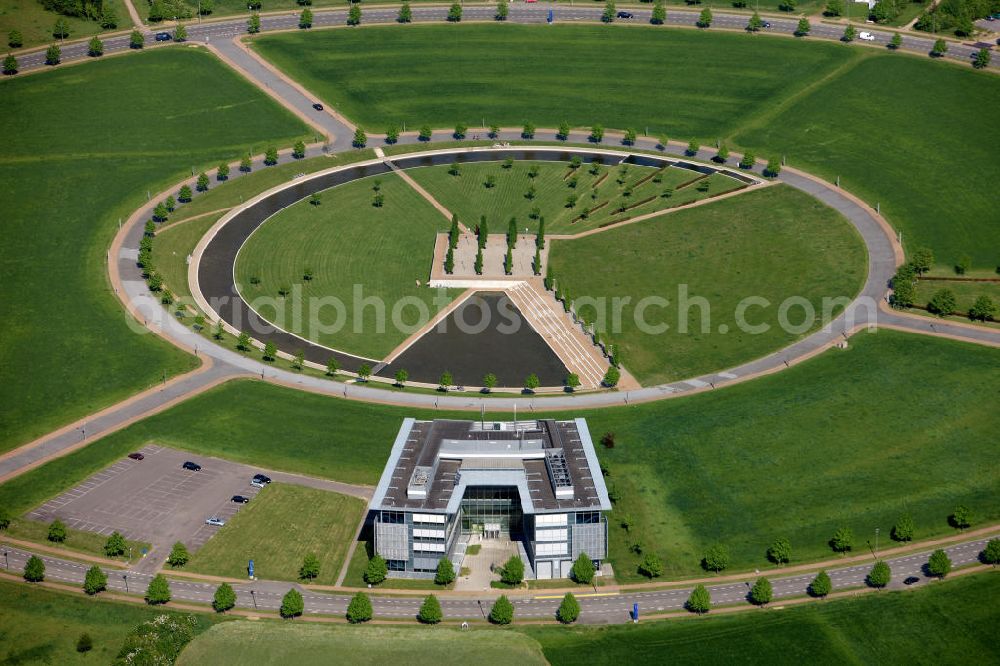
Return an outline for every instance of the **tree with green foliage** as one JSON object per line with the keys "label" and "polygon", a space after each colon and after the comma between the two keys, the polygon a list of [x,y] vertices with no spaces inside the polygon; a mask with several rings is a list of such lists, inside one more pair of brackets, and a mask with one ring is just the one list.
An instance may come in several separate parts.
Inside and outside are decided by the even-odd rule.
{"label": "tree with green foliage", "polygon": [[791,550],[790,540],[784,537],[780,537],[773,542],[766,552],[767,559],[778,565],[784,564],[790,562]]}
{"label": "tree with green foliage", "polygon": [[978,50],[972,63],[975,69],[984,69],[989,66],[991,59],[991,51],[987,48],[983,47]]}
{"label": "tree with green foliage", "polygon": [[730,553],[727,547],[721,544],[713,544],[707,551],[702,561],[702,565],[706,570],[718,573],[728,567],[730,562]]}
{"label": "tree with green foliage", "polygon": [[371,365],[367,363],[364,363],[359,366],[357,373],[358,377],[361,381],[366,381],[370,378],[372,371]]}
{"label": "tree with green foliage", "polygon": [[487,373],[483,378],[482,382],[485,390],[488,394],[496,385],[498,380],[495,374],[491,373]]}
{"label": "tree with green foliage", "polygon": [[654,25],[661,25],[665,23],[666,19],[666,10],[662,0],[656,0],[651,15],[650,23]]}
{"label": "tree with green foliage", "polygon": [[267,166],[273,166],[277,164],[279,159],[278,149],[273,146],[267,148],[265,152],[264,163]]}
{"label": "tree with green foliage", "polygon": [[780,159],[776,157],[769,158],[769,160],[763,172],[765,176],[771,178],[776,177],[780,173],[781,167],[781,163]]}
{"label": "tree with green foliage", "polygon": [[898,33],[894,33],[890,40],[888,44],[889,49],[894,50],[898,50],[902,45],[902,36]]}
{"label": "tree with green foliage", "polygon": [[355,2],[351,4],[348,15],[347,21],[347,25],[352,26],[360,25],[362,17],[362,12],[360,4]]}
{"label": "tree with green foliage", "polygon": [[794,35],[798,37],[805,37],[810,33],[811,29],[811,25],[808,19],[804,17],[799,19],[796,29],[795,28]]}
{"label": "tree with green foliage", "polygon": [[850,528],[846,527],[840,527],[835,532],[829,543],[834,552],[845,553],[851,550],[853,546],[853,534]]}
{"label": "tree with green foliage", "polygon": [[47,536],[48,540],[53,542],[60,543],[65,542],[67,535],[66,525],[60,519],[55,519],[49,526]]}
{"label": "tree with green foliage", "polygon": [[373,585],[377,585],[385,581],[388,573],[388,569],[386,561],[381,555],[375,554],[369,561],[365,571],[364,578],[366,582]]}
{"label": "tree with green foliage", "polygon": [[91,651],[93,648],[93,640],[89,633],[84,632],[80,635],[76,644],[76,651],[79,653],[85,653]]}
{"label": "tree with green foliage", "polygon": [[560,122],[557,130],[556,137],[559,140],[563,141],[567,140],[570,133],[571,129],[569,122],[564,120]]}
{"label": "tree with green foliage", "polygon": [[474,270],[477,275],[481,275],[483,271],[483,257],[482,246],[477,250],[477,254],[474,263]]}
{"label": "tree with green foliage", "polygon": [[187,41],[187,33],[186,28],[182,23],[178,23],[174,31],[173,40],[178,43]]}
{"label": "tree with green foliage", "polygon": [[997,312],[997,307],[990,297],[981,294],[974,302],[968,313],[970,320],[975,321],[986,321],[992,319]]}
{"label": "tree with green foliage", "polygon": [[462,5],[456,2],[451,5],[448,12],[447,17],[447,21],[455,23],[460,22],[462,18]]}
{"label": "tree with green foliage", "polygon": [[500,21],[506,21],[509,15],[509,8],[507,0],[499,0],[496,7],[496,11],[494,15],[495,20]]}
{"label": "tree with green foliage", "polygon": [[892,279],[891,284],[893,292],[890,298],[890,304],[895,308],[900,309],[907,308],[912,306],[917,296],[916,287],[916,278],[915,271],[912,264],[902,264]]}
{"label": "tree with green foliage", "polygon": [[145,41],[145,37],[143,33],[139,30],[136,29],[131,31],[130,35],[129,44],[130,49],[143,49]]}
{"label": "tree with green foliage", "polygon": [[252,168],[252,160],[250,156],[246,154],[241,160],[239,168],[241,172],[247,173],[251,172]]}
{"label": "tree with green foliage", "polygon": [[230,584],[224,582],[218,586],[214,594],[212,605],[214,610],[221,613],[234,608],[237,600],[236,593]]}
{"label": "tree with green foliage", "polygon": [[16,57],[11,54],[7,54],[3,61],[3,75],[13,75],[17,73],[19,68],[19,64]]}
{"label": "tree with green foliage", "polygon": [[202,192],[206,192],[209,188],[209,179],[206,173],[203,172],[198,175],[196,182],[196,187],[197,191]]}
{"label": "tree with green foliage", "polygon": [[729,150],[726,144],[722,143],[719,147],[716,156],[712,159],[718,163],[724,164],[728,160],[729,156]]}
{"label": "tree with green foliage", "polygon": [[290,589],[284,596],[279,609],[279,613],[282,618],[288,619],[303,615],[304,610],[304,601],[301,593],[294,589]]}
{"label": "tree with green foliage", "polygon": [[349,622],[353,624],[357,624],[369,621],[373,618],[373,609],[370,598],[364,592],[358,592],[352,598],[347,608],[346,616]]}
{"label": "tree with green foliage", "polygon": [[238,335],[236,348],[240,351],[249,351],[252,347],[250,336],[248,332],[243,331]]}
{"label": "tree with green foliage", "polygon": [[168,216],[168,212],[165,203],[161,202],[156,205],[153,212],[153,220],[156,222],[161,222],[166,221]]}
{"label": "tree with green foliage", "polygon": [[424,124],[420,129],[418,135],[418,141],[430,141],[433,132],[431,126]]}
{"label": "tree with green foliage", "polygon": [[163,281],[162,276],[157,273],[150,273],[147,282],[150,291],[154,292],[158,292],[162,289],[163,285]]}
{"label": "tree with green foliage", "polygon": [[757,12],[755,11],[750,18],[746,27],[746,31],[753,33],[758,32],[763,26],[763,21]]}
{"label": "tree with green foliage", "polygon": [[620,370],[612,365],[607,370],[602,380],[603,384],[608,387],[613,387],[617,385],[620,380]]}
{"label": "tree with green foliage", "polygon": [[695,156],[700,149],[700,145],[698,141],[694,139],[691,139],[684,153],[689,156]]}
{"label": "tree with green foliage", "polygon": [[123,555],[126,551],[128,546],[126,540],[120,532],[114,531],[107,539],[103,548],[105,554],[109,557],[117,557]]}
{"label": "tree with green foliage", "polygon": [[164,203],[168,212],[173,212],[176,208],[176,201],[172,195],[168,195]]}
{"label": "tree with green foliage", "polygon": [[824,15],[832,17],[840,17],[844,12],[844,0],[828,0],[828,1],[824,10]]}
{"label": "tree with green foliage", "polygon": [[293,146],[292,153],[292,157],[295,159],[301,159],[305,157],[306,147],[304,141],[300,140],[295,142]]}
{"label": "tree with green foliage", "polygon": [[107,588],[107,576],[99,566],[94,565],[86,571],[83,589],[87,595],[95,595]]}
{"label": "tree with green foliage", "polygon": [[603,12],[601,18],[602,22],[607,23],[612,23],[616,17],[616,6],[614,0],[606,0]]}
{"label": "tree with green foliage", "polygon": [[45,570],[44,562],[37,556],[31,555],[26,562],[24,567],[23,574],[24,579],[28,582],[41,582],[44,580]]}
{"label": "tree with green foliage", "polygon": [[[605,131],[603,125],[599,124],[594,124],[592,128],[591,132],[589,136],[589,141],[595,143],[600,143],[603,139]],[[592,163],[597,165],[597,162]]]}
{"label": "tree with green foliage", "polygon": [[921,275],[929,271],[934,266],[934,255],[933,250],[927,247],[921,247],[915,251],[910,261],[912,267],[916,274]]}
{"label": "tree with green foliage", "polygon": [[748,170],[753,168],[756,163],[756,159],[755,154],[751,151],[746,151],[741,158],[738,165],[741,169]]}
{"label": "tree with green foliage", "polygon": [[499,625],[507,625],[513,622],[514,614],[514,607],[506,595],[501,595],[494,603],[488,616],[491,623]]}
{"label": "tree with green foliage", "polygon": [[585,552],[581,552],[576,559],[571,570],[571,576],[577,582],[583,584],[591,584],[595,575],[595,570],[592,559]]}
{"label": "tree with green foliage", "polygon": [[761,577],[755,582],[750,591],[749,600],[754,604],[760,606],[765,605],[771,601],[773,597],[773,589],[769,580],[765,577]]}
{"label": "tree with green foliage", "polygon": [[317,578],[320,572],[320,563],[318,557],[313,553],[309,553],[305,555],[302,565],[301,564],[299,571],[299,579],[310,581]]}
{"label": "tree with green foliage", "polygon": [[56,19],[52,31],[52,36],[57,39],[64,39],[70,35],[70,30],[68,22],[63,18],[61,17]]}
{"label": "tree with green foliage", "polygon": [[191,558],[191,555],[184,544],[179,541],[170,550],[170,555],[167,559],[167,564],[173,567],[181,567],[188,563]]}
{"label": "tree with green foliage", "polygon": [[412,20],[412,12],[411,7],[409,2],[404,2],[401,6],[398,13],[397,18],[397,23],[410,23]]}
{"label": "tree with green foliage", "polygon": [[11,48],[21,48],[23,45],[23,36],[20,30],[15,29],[8,32],[8,46]]}
{"label": "tree with green foliage", "polygon": [[853,41],[856,37],[856,30],[853,24],[848,24],[841,38],[841,41],[849,43]]}
{"label": "tree with green foliage", "polygon": [[453,374],[449,371],[445,371],[440,375],[439,386],[439,390],[446,391],[453,385]]}
{"label": "tree with green foliage", "polygon": [[352,141],[352,146],[356,148],[364,148],[367,143],[367,137],[365,132],[363,128],[359,126],[356,129]]}
{"label": "tree with green foliage", "polygon": [[399,369],[395,374],[395,384],[400,387],[404,387],[408,379],[409,375],[407,370],[403,369]]}
{"label": "tree with green foliage", "polygon": [[580,605],[572,593],[567,592],[564,596],[557,610],[556,616],[559,621],[564,624],[570,624],[576,621],[580,614]]}
{"label": "tree with green foliage", "polygon": [[810,595],[820,598],[824,598],[832,592],[832,582],[825,570],[821,570],[815,577],[809,586],[808,591]]}
{"label": "tree with green foliage", "polygon": [[957,306],[957,299],[953,291],[949,289],[943,289],[935,292],[928,303],[927,306],[928,311],[941,317],[947,316],[953,313]]}
{"label": "tree with green foliage", "polygon": [[984,563],[994,565],[1000,563],[1000,538],[994,538],[987,542],[987,543],[981,554],[981,558]]}
{"label": "tree with green foliage", "polygon": [[53,44],[46,49],[45,64],[53,66],[59,64],[61,59],[61,48],[57,45]]}
{"label": "tree with green foliage", "polygon": [[534,123],[530,122],[524,122],[521,135],[525,139],[533,139],[536,131],[536,127]]}
{"label": "tree with green foliage", "polygon": [[313,26],[314,16],[312,10],[307,7],[302,10],[299,18],[298,27],[301,29],[309,29]]}
{"label": "tree with green foliage", "polygon": [[581,381],[579,375],[571,372],[566,375],[564,382],[566,387],[571,391],[575,391],[581,385]]}
{"label": "tree with green foliage", "polygon": [[157,574],[149,583],[145,596],[146,604],[153,605],[157,605],[169,602],[171,598],[171,591],[167,578],[161,574]]}
{"label": "tree with green foliage", "polygon": [[87,54],[91,57],[99,57],[103,55],[104,51],[104,46],[102,41],[95,34],[88,43],[88,49]]}
{"label": "tree with green foliage", "polygon": [[699,584],[694,588],[685,604],[686,609],[692,612],[700,615],[708,612],[711,607],[711,596],[708,590],[703,584]]}
{"label": "tree with green foliage", "polygon": [[445,272],[449,275],[453,274],[455,262],[454,261],[454,248],[449,245],[446,255],[444,263],[444,268]]}
{"label": "tree with green foliage", "polygon": [[930,574],[939,578],[944,578],[952,569],[952,562],[945,551],[942,549],[937,549],[930,555],[927,567]]}
{"label": "tree with green foliage", "polygon": [[972,514],[969,508],[963,505],[960,505],[955,508],[953,512],[949,517],[949,524],[958,529],[963,530],[971,526],[972,522]]}
{"label": "tree with green foliage", "polygon": [[866,583],[870,586],[879,589],[883,588],[888,585],[891,579],[891,571],[889,566],[884,560],[879,560],[874,565],[866,577]]}
{"label": "tree with green foliage", "polygon": [[260,32],[261,26],[261,21],[259,13],[253,12],[250,16],[247,22],[247,32],[250,34],[256,34]]}
{"label": "tree with green foliage", "polygon": [[532,393],[540,387],[540,381],[536,373],[530,373],[526,378],[524,382],[524,388],[528,393]]}
{"label": "tree with green foliage", "polygon": [[331,377],[335,376],[340,366],[338,359],[332,356],[328,360],[326,366],[325,374]]}
{"label": "tree with green foliage", "polygon": [[525,569],[523,560],[518,555],[512,555],[506,562],[500,570],[501,581],[508,585],[520,585],[524,578],[524,573]]}
{"label": "tree with green foliage", "polygon": [[443,556],[439,561],[436,571],[434,580],[437,585],[448,585],[455,581],[456,575],[453,565],[449,558]]}
{"label": "tree with green foliage", "polygon": [[913,519],[908,513],[899,518],[890,530],[890,536],[893,540],[901,542],[907,542],[913,539],[915,530],[915,524]]}
{"label": "tree with green foliage", "polygon": [[942,57],[947,53],[948,49],[948,44],[946,40],[939,38],[934,43],[931,50],[930,55],[933,57]]}
{"label": "tree with green foliage", "polygon": [[0,507],[0,530],[5,530],[9,528],[11,521],[10,516],[6,508]]}
{"label": "tree with green foliage", "polygon": [[223,337],[225,329],[223,323],[220,319],[216,324],[213,333],[213,338],[220,341]]}
{"label": "tree with green foliage", "polygon": [[664,569],[663,563],[659,556],[653,553],[645,554],[638,567],[639,573],[650,578],[662,576]]}
{"label": "tree with green foliage", "polygon": [[710,27],[713,19],[713,16],[710,8],[706,7],[701,11],[698,19],[696,23],[697,27],[701,28],[706,29]]}
{"label": "tree with green foliage", "polygon": [[418,621],[424,624],[436,624],[442,621],[443,617],[443,613],[440,603],[435,595],[431,594],[425,598],[418,612],[417,617]]}
{"label": "tree with green foliage", "polygon": [[955,265],[954,269],[957,275],[964,275],[970,270],[971,266],[971,258],[967,255],[962,255],[958,260]]}

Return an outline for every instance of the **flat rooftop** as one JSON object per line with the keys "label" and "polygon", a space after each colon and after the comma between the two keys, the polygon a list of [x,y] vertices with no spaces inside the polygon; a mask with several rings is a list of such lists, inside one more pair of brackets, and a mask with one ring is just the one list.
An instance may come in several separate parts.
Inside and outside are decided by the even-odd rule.
{"label": "flat rooftop", "polygon": [[585,419],[570,420],[467,421],[451,420],[420,421],[405,419],[369,508],[373,510],[403,510],[433,513],[455,513],[467,486],[517,486],[524,513],[550,513],[585,510],[610,510],[610,502]]}

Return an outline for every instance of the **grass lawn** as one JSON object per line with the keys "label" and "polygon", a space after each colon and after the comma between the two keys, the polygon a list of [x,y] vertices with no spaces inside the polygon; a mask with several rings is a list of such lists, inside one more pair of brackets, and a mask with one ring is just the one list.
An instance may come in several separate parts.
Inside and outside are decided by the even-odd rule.
{"label": "grass lawn", "polygon": [[[503,168],[502,162],[465,164],[457,176],[449,173],[450,166],[425,167],[407,170],[408,174],[472,229],[478,224],[482,215],[486,216],[491,233],[505,233],[510,217],[518,219],[518,229],[537,230],[537,220],[531,215],[537,207],[538,216],[546,219],[546,233],[575,233],[599,227],[603,224],[680,205],[737,188],[740,184],[732,178],[716,175],[707,178],[709,190],[702,192],[692,183],[700,174],[684,169],[670,167],[663,170],[628,165],[591,169],[590,165],[584,165],[574,172],[569,165],[525,161],[514,163],[510,169]],[[484,184],[491,175],[496,185],[488,189]],[[533,166],[539,170],[537,176],[531,177],[528,172]],[[585,210],[593,210],[586,219],[578,219]],[[619,212],[620,205],[631,207],[627,213]],[[569,205],[569,196],[578,197],[574,205]],[[528,198],[529,188],[535,188],[534,197]],[[668,189],[673,190],[668,198],[661,195]],[[654,200],[637,206],[652,196]]]}
{"label": "grass lawn", "polygon": [[974,282],[960,281],[920,280],[917,284],[916,304],[926,306],[935,293],[946,289],[952,291],[956,298],[957,306],[956,310],[966,312],[971,308],[977,298],[981,296],[987,296],[1000,307],[1000,282]]}
{"label": "grass lawn", "polygon": [[[350,562],[343,584],[348,587],[357,587],[362,588],[368,585],[364,577],[370,558],[374,551],[370,542],[362,540],[354,543]],[[385,581],[378,586],[372,588],[376,590],[381,588],[406,589],[446,590],[454,589],[454,583],[447,585],[438,585],[429,579],[407,579],[393,578]]]}
{"label": "grass lawn", "polygon": [[[420,302],[429,317],[450,301],[453,294],[438,302],[439,291],[416,286],[417,281],[425,285],[430,273],[436,232],[448,230],[451,222],[394,173],[377,178],[366,178],[326,190],[318,207],[305,200],[284,209],[259,228],[241,249],[236,261],[236,277],[244,295],[261,315],[281,327],[328,346],[370,358],[382,358],[408,336],[421,310],[412,303]],[[295,309],[295,291],[287,299],[279,297],[281,287],[301,288],[302,313]],[[372,205],[374,181],[380,181],[384,204],[380,209]],[[378,307],[364,305],[374,296],[383,304],[381,316]],[[302,279],[306,268],[315,272],[312,281]],[[342,305],[342,309],[330,304],[333,298]]]}
{"label": "grass lawn", "polygon": [[221,212],[206,215],[180,224],[175,223],[157,231],[154,241],[157,271],[163,278],[165,288],[170,289],[175,296],[175,304],[185,303],[194,305],[188,282],[188,258],[201,238],[225,213]]}
{"label": "grass lawn", "polygon": [[[556,127],[562,120],[577,126],[629,127],[682,140],[697,138],[705,145],[728,137],[730,147],[753,148],[759,156],[786,155],[790,163],[835,180],[874,205],[900,230],[907,249],[930,245],[946,265],[967,252],[976,266],[994,267],[1000,259],[1000,216],[992,202],[1000,167],[991,150],[1000,140],[1000,128],[984,110],[1000,103],[1000,81],[988,73],[939,65],[927,59],[830,43],[644,27],[606,29],[602,26],[430,25],[266,36],[255,42],[255,48],[332,106],[373,131],[383,131],[389,123],[453,127],[456,123],[516,126],[528,120],[542,127]],[[357,51],[371,54],[362,77],[349,66]],[[908,118],[929,99],[934,99],[933,112]],[[526,67],[523,53],[532,54]],[[299,57],[308,48],[310,59]]]}
{"label": "grass lawn", "polygon": [[248,559],[254,559],[258,576],[265,579],[298,580],[298,572],[306,555],[311,553],[320,557],[320,571],[315,583],[334,584],[366,506],[363,500],[345,495],[296,485],[271,484],[221,528],[215,536],[193,555],[185,570],[199,573],[231,577],[245,577]]}
{"label": "grass lawn", "polygon": [[[108,537],[97,533],[74,529],[67,526],[67,539],[61,543],[52,542],[48,540],[49,523],[25,519],[18,516],[13,516],[10,526],[3,533],[13,538],[23,539],[55,548],[64,549],[69,557],[75,552],[104,557],[108,557],[103,549]],[[151,547],[149,543],[140,541],[127,540],[127,544],[132,548],[133,561],[139,561],[142,549]],[[112,558],[124,563],[129,560],[129,554],[127,549],[123,555]]]}
{"label": "grass lawn", "polygon": [[[5,242],[0,247],[5,311],[0,331],[4,343],[0,356],[5,378],[0,384],[0,452],[9,449],[161,381],[164,371],[170,376],[196,368],[198,361],[153,335],[136,336],[126,324],[124,312],[107,283],[105,256],[119,220],[145,200],[147,190],[159,191],[196,167],[235,158],[264,135],[280,146],[307,132],[298,120],[212,56],[197,48],[170,48],[0,81],[0,113],[7,119],[3,153],[0,157],[0,210],[4,211]],[[76,111],[67,114],[68,98]]]}
{"label": "grass lawn", "polygon": [[[8,48],[8,36],[11,30],[19,30],[22,34],[24,48],[57,42],[52,33],[56,21],[60,18],[64,18],[69,27],[69,39],[77,39],[104,32],[99,22],[76,17],[63,16],[55,12],[46,10],[38,0],[0,0],[0,35],[4,49]],[[107,0],[104,6],[112,6],[118,20],[118,30],[123,30],[131,27],[130,19],[123,0]]]}
{"label": "grass lawn", "polygon": [[516,663],[526,665],[547,663],[536,640],[516,631],[487,629],[468,631],[452,628],[372,626],[314,625],[271,622],[229,622],[198,637],[185,649],[177,663],[181,666],[192,666],[210,663],[219,666],[278,662],[305,666],[330,664],[332,658],[339,664],[383,664],[400,663],[431,666],[471,663],[487,666]]}
{"label": "grass lawn", "polygon": [[[657,622],[601,627],[554,628],[542,627],[520,629],[541,642],[546,659],[555,666],[582,664],[662,663],[667,654],[671,663],[734,663],[752,661],[756,663],[864,664],[885,663],[963,663],[993,660],[1000,646],[995,630],[1000,614],[994,601],[1000,592],[1000,573],[990,572],[925,586],[919,589],[870,594],[851,599],[840,599],[775,610],[703,618],[677,622]],[[193,643],[204,641],[229,626],[215,628]]]}
{"label": "grass lawn", "polygon": [[[596,323],[610,341],[624,348],[625,367],[643,384],[652,385],[730,367],[768,354],[805,335],[784,331],[779,325],[779,303],[792,296],[806,298],[820,318],[824,310],[823,298],[852,297],[861,289],[866,270],[866,252],[859,236],[840,215],[798,190],[778,185],[674,214],[579,239],[553,241],[549,264],[561,289],[568,289],[575,299],[593,298],[604,307],[604,317],[594,304],[577,308],[585,320]],[[770,330],[756,335],[739,329],[738,304],[747,297],[765,297],[771,306],[748,309],[747,323],[768,325]],[[620,332],[614,329],[612,298],[632,299],[622,310]],[[685,307],[680,291],[686,287],[689,299],[706,298],[709,308]],[[641,310],[638,304],[647,297],[666,298],[670,305]],[[797,306],[789,311],[788,320],[796,326],[803,322],[804,308]],[[667,324],[665,332],[640,324],[644,321],[653,326]],[[819,318],[807,331],[817,330],[822,323]]]}
{"label": "grass lawn", "polygon": [[[80,595],[58,592],[32,585],[5,581],[0,581],[0,659],[2,664],[108,664],[114,660],[126,636],[134,626],[162,614],[177,615],[172,611],[152,608],[139,604],[104,601],[101,597],[91,598]],[[93,640],[93,651],[83,654],[76,652],[76,641],[82,633],[88,633]],[[218,621],[217,617],[206,614],[197,614],[195,631],[199,633]]]}

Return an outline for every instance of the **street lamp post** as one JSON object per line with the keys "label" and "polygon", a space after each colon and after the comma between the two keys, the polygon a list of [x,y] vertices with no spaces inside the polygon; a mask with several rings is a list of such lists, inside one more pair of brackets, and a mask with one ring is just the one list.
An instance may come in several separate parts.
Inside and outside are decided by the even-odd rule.
{"label": "street lamp post", "polygon": [[255,610],[257,610],[257,605],[255,597],[255,591],[251,589],[250,592]]}
{"label": "street lamp post", "polygon": [[881,528],[877,527],[875,529],[875,548],[876,556],[877,558],[878,550],[878,541],[879,537],[880,529]]}
{"label": "street lamp post", "polygon": [[3,554],[4,556],[6,569],[10,570],[9,569],[9,566],[8,551],[4,550]]}
{"label": "street lamp post", "polygon": [[129,593],[129,590],[127,580],[127,574],[123,574],[123,579],[126,589],[126,593]]}

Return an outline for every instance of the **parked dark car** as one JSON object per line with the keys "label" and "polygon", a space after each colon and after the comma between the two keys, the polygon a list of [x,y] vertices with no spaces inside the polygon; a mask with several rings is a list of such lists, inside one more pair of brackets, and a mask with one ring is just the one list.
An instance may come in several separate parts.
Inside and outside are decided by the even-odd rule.
{"label": "parked dark car", "polygon": [[630,19],[634,18],[634,14],[632,12],[624,11],[617,11],[616,17],[620,19]]}
{"label": "parked dark car", "polygon": [[265,475],[259,473],[253,476],[250,484],[256,487],[263,488],[267,484],[271,483],[271,478]]}
{"label": "parked dark car", "polygon": [[920,578],[915,576],[912,576],[908,577],[903,581],[905,585],[912,585],[919,582]]}
{"label": "parked dark car", "polygon": [[765,28],[769,28],[771,27],[771,23],[770,22],[765,20],[765,21],[762,22],[762,27]]}
{"label": "parked dark car", "polygon": [[320,103],[314,103],[312,106],[315,110],[319,111],[323,111],[324,110],[324,106]]}
{"label": "parked dark car", "polygon": [[199,471],[202,469],[201,465],[190,461],[183,462],[182,468],[192,471]]}
{"label": "parked dark car", "polygon": [[251,500],[247,497],[242,495],[233,495],[231,501],[235,503],[246,504]]}
{"label": "parked dark car", "polygon": [[166,41],[170,41],[172,38],[169,32],[160,32],[155,34],[155,41],[159,42]]}
{"label": "parked dark car", "polygon": [[144,459],[144,455],[141,453],[136,452],[128,454],[128,458],[133,460],[140,461]]}

